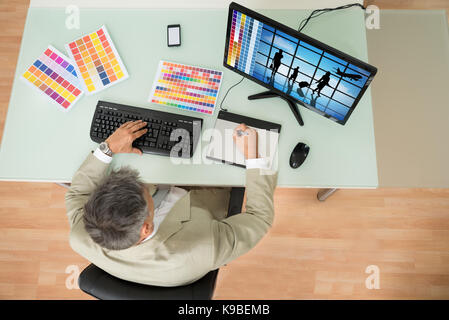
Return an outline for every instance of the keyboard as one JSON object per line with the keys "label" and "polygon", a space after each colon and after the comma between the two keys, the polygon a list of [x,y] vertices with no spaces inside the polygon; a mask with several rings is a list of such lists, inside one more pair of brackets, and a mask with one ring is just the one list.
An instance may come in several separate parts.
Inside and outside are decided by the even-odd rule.
{"label": "keyboard", "polygon": [[98,101],[93,117],[90,132],[90,137],[94,142],[101,143],[125,122],[140,120],[147,122],[147,133],[133,142],[133,146],[140,149],[144,153],[185,158],[191,158],[198,143],[200,137],[203,119],[177,114],[153,110],[103,101]]}

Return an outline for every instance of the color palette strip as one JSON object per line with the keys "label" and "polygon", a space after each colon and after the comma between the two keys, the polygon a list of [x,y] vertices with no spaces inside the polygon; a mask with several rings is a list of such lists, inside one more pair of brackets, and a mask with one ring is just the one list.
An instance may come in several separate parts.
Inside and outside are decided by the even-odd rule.
{"label": "color palette strip", "polygon": [[77,73],[81,75],[82,80],[82,84],[85,90],[86,94],[92,94],[102,90],[128,78],[129,76],[127,71],[104,25],[100,29],[73,41],[66,45],[66,49],[70,56],[75,61]]}
{"label": "color palette strip", "polygon": [[158,69],[149,98],[150,102],[171,106],[186,110],[207,114],[212,114],[215,107],[222,79],[222,72],[204,68],[175,63],[161,60]]}
{"label": "color palette strip", "polygon": [[81,86],[72,61],[53,47],[49,46],[44,52],[23,74],[21,78],[45,95],[60,106],[63,110],[67,110],[73,106],[78,101],[82,94]]}

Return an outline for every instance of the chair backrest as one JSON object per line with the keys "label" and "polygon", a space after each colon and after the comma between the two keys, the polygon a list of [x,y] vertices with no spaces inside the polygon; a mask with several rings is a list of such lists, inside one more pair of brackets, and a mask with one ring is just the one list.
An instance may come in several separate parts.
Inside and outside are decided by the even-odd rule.
{"label": "chair backrest", "polygon": [[[202,278],[193,283],[187,285],[176,287],[160,287],[140,284],[120,279],[111,275],[91,263],[81,273],[78,279],[79,288],[84,292],[98,299],[105,300],[208,300],[212,299],[215,287],[216,280],[218,273],[218,269],[209,272]],[[232,188],[231,191],[228,209],[228,216],[240,213],[243,203],[245,188]]]}
{"label": "chair backrest", "polygon": [[109,274],[92,264],[91,264],[81,272],[78,280],[79,286],[82,291],[98,299],[105,300],[208,300],[212,299],[213,294],[218,273],[218,269],[209,272],[202,278],[191,284],[177,287],[160,287],[140,284],[123,280],[115,277]]}

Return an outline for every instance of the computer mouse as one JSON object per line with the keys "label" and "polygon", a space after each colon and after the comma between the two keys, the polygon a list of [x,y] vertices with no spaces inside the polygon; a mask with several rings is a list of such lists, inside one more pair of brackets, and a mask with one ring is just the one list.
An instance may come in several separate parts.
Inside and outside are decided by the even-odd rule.
{"label": "computer mouse", "polygon": [[290,158],[290,166],[295,169],[302,165],[306,158],[307,158],[310,148],[307,144],[300,142],[295,146],[295,147],[292,152]]}

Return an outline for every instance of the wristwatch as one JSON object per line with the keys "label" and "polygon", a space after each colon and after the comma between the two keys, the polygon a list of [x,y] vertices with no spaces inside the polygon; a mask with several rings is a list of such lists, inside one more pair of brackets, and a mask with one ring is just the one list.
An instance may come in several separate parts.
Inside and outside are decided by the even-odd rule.
{"label": "wristwatch", "polygon": [[106,141],[104,141],[100,143],[99,146],[100,151],[101,151],[105,154],[112,157],[113,153],[110,149]]}

